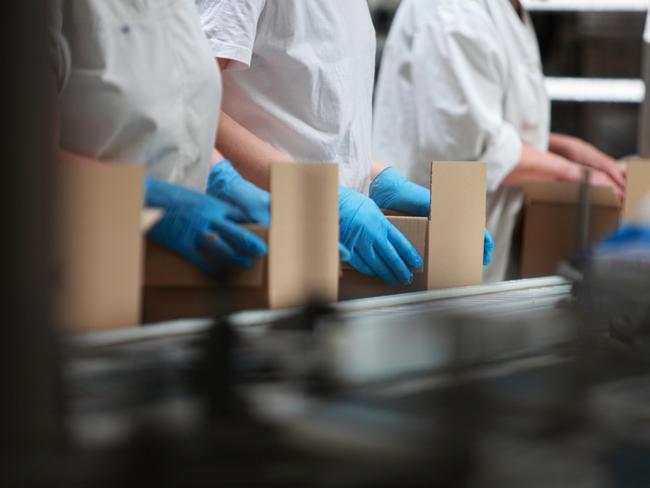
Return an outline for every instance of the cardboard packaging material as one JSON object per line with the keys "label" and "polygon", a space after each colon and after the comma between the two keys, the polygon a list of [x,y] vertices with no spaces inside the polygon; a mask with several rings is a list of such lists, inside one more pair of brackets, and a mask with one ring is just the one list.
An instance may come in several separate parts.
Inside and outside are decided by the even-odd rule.
{"label": "cardboard packaging material", "polygon": [[[578,235],[580,214],[578,203],[579,199],[580,185],[575,183],[557,182],[532,182],[524,185],[525,203],[525,218],[521,265],[521,273],[523,278],[541,277],[555,274],[560,263],[579,253]],[[616,229],[621,221],[637,221],[641,214],[644,200],[650,191],[650,161],[628,161],[628,173],[625,206],[621,207],[612,190],[605,187],[592,187],[590,191],[591,204],[590,217],[589,242],[593,244],[601,240],[609,233]]]}
{"label": "cardboard packaging material", "polygon": [[133,326],[140,322],[142,259],[141,212],[143,194],[144,167],[125,164],[99,164],[65,161],[59,164],[57,201],[56,205],[57,225],[55,248],[57,275],[61,280],[54,289],[57,320],[62,326],[71,331],[83,331],[112,329]]}
{"label": "cardboard packaging material", "polygon": [[[580,184],[560,182],[555,183],[531,182],[524,186],[525,199],[525,218],[522,253],[521,272],[524,278],[540,277],[556,274],[559,263],[578,253],[579,239],[578,234],[580,225],[579,196]],[[593,187],[590,192],[591,200],[589,242],[597,242],[618,226],[621,208],[612,190],[604,187]]]}
{"label": "cardboard packaging material", "polygon": [[486,206],[486,164],[474,162],[433,162],[431,173],[431,206],[429,218],[404,216],[388,216],[389,220],[405,235],[423,257],[424,267],[414,272],[414,280],[411,285],[394,288],[384,284],[379,278],[365,276],[344,265],[340,288],[340,299],[351,299],[421,291],[477,285],[481,283]]}
{"label": "cardboard packaging material", "polygon": [[[177,319],[216,316],[234,310],[249,308],[264,308],[268,306],[267,281],[268,262],[266,258],[256,260],[251,268],[246,270],[232,269],[224,277],[223,282],[218,283],[177,255],[157,244],[147,240],[145,255],[145,267],[142,323],[152,323]],[[268,230],[260,226],[244,226],[264,239],[268,244]]]}
{"label": "cardboard packaging material", "polygon": [[250,270],[233,270],[224,283],[218,284],[176,255],[152,243],[147,243],[143,316],[145,323],[193,317],[206,317],[238,309],[261,308],[282,308],[303,305],[313,301],[333,302],[337,299],[339,272],[338,236],[338,166],[333,164],[315,164],[275,163],[271,171],[271,191],[273,195],[271,209],[271,228],[267,230],[258,226],[247,226],[267,241],[269,252],[266,258],[257,260]]}
{"label": "cardboard packaging material", "polygon": [[650,160],[637,160],[628,162],[628,170],[627,179],[626,198],[624,207],[623,218],[624,222],[638,223],[642,220],[645,207],[650,201]]}

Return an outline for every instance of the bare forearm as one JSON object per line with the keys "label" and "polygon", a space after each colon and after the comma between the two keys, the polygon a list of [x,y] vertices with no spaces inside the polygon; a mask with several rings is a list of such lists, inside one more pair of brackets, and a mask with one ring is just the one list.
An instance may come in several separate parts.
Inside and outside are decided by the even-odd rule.
{"label": "bare forearm", "polygon": [[550,152],[561,156],[575,162],[579,162],[576,158],[577,154],[574,154],[573,147],[575,143],[575,138],[566,135],[555,133],[551,133],[549,141],[549,150]]}
{"label": "bare forearm", "polygon": [[225,158],[229,159],[244,178],[252,182],[261,188],[269,190],[270,167],[273,162],[284,161],[291,161],[289,157],[276,149],[271,145],[257,137],[222,111],[216,145],[218,150]]}
{"label": "bare forearm", "polygon": [[578,181],[581,177],[581,171],[579,166],[564,158],[549,152],[541,151],[524,144],[522,149],[522,153],[518,164],[504,181],[504,186],[519,186],[523,183],[531,180],[554,181]]}
{"label": "bare forearm", "polygon": [[[585,166],[577,164],[553,153],[540,151],[524,144],[520,161],[508,177],[503,181],[504,186],[518,186],[527,181],[564,181],[575,182],[581,180]],[[624,190],[606,173],[592,167],[591,184],[598,186],[610,187],[621,203],[624,196]]]}

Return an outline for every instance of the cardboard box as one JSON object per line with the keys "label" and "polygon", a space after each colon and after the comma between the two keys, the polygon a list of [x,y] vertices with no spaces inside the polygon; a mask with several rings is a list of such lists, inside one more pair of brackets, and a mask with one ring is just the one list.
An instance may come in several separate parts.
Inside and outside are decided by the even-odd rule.
{"label": "cardboard box", "polygon": [[335,301],[338,293],[339,266],[338,243],[338,166],[333,164],[313,164],[277,163],[272,166],[271,179],[272,204],[271,209],[271,227],[268,231],[258,226],[248,226],[268,242],[268,257],[258,260],[250,270],[234,270],[223,284],[216,283],[176,255],[151,243],[147,243],[143,316],[145,323],[193,317],[206,317],[239,309],[258,308],[281,308],[302,305],[315,300],[329,302]]}
{"label": "cardboard box", "polygon": [[112,329],[137,325],[140,320],[142,261],[141,211],[143,196],[144,167],[126,164],[99,164],[91,162],[62,161],[59,166],[56,206],[57,219],[55,249],[58,283],[54,290],[57,321],[68,330],[81,331]]}
{"label": "cardboard box", "polygon": [[340,288],[340,299],[350,299],[476,285],[481,284],[486,206],[486,164],[474,162],[433,162],[431,173],[431,205],[429,218],[388,216],[389,220],[409,239],[424,259],[424,267],[414,273],[414,281],[411,285],[392,288],[385,284],[378,278],[365,276],[348,267],[344,267]]}
{"label": "cardboard box", "polygon": [[[219,283],[203,273],[181,257],[154,242],[146,241],[142,323],[152,323],[176,319],[217,316],[235,310],[251,308],[266,308],[269,303],[267,280],[268,261],[266,258],[256,260],[251,268],[246,270],[232,268],[224,277],[224,281]],[[244,226],[262,238],[268,243],[268,230],[259,226]]]}
{"label": "cardboard box", "polygon": [[[521,264],[522,278],[529,278],[552,275],[556,273],[560,263],[577,254],[579,243],[578,233],[580,214],[578,203],[579,199],[580,185],[575,183],[555,182],[532,182],[524,185],[525,200],[525,217]],[[590,191],[591,202],[590,215],[589,243],[593,244],[601,240],[609,233],[616,229],[621,221],[634,221],[639,218],[644,198],[650,189],[650,161],[628,161],[628,177],[625,207],[622,209],[612,190],[605,187],[592,187]]]}
{"label": "cardboard box", "polygon": [[626,195],[623,217],[623,221],[633,223],[638,223],[642,218],[645,206],[650,200],[650,160],[636,160],[628,162],[628,169]]}

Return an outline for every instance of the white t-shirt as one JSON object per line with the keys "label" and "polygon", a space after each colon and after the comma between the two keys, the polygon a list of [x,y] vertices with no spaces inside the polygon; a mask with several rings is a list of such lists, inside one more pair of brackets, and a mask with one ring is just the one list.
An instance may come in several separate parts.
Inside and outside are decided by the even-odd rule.
{"label": "white t-shirt", "polygon": [[257,136],[297,161],[334,162],[341,164],[341,182],[352,189],[363,190],[367,187],[371,166],[372,97],[375,61],[375,34],[366,0],[196,0],[214,57],[232,60],[224,75],[224,112]]}
{"label": "white t-shirt", "polygon": [[60,80],[61,144],[64,149],[108,162],[128,162],[146,165],[147,175],[204,191],[211,164],[218,120],[221,91],[220,73],[202,31],[195,5],[187,0],[53,0],[52,30],[54,70]]}
{"label": "white t-shirt", "polygon": [[406,176],[428,187],[431,161],[484,161],[488,166],[488,228],[496,238],[493,264],[486,269],[485,281],[500,281],[506,277],[514,228],[524,199],[519,189],[501,187],[501,183],[520,161],[522,142],[544,151],[548,148],[550,132],[550,104],[546,91],[537,40],[528,15],[521,21],[509,0],[402,0],[386,45],[376,94],[374,129],[374,157],[386,164],[392,164]]}

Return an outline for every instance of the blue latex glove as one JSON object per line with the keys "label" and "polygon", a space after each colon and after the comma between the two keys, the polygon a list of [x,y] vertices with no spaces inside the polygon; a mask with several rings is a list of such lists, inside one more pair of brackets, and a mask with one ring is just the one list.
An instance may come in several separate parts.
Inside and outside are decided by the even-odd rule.
{"label": "blue latex glove", "polygon": [[388,221],[379,208],[372,200],[361,194],[339,185],[340,238],[341,242],[351,253],[351,258],[349,262],[355,269],[369,276],[380,276],[384,281],[393,286],[412,283],[413,275],[409,267],[416,269],[421,267],[423,262],[413,245]]}
{"label": "blue latex glove", "polygon": [[489,266],[492,262],[492,255],[494,251],[495,245],[494,241],[489,231],[485,228],[484,235],[484,249],[483,266]]}
{"label": "blue latex glove", "polygon": [[[268,227],[270,223],[270,194],[244,179],[236,170],[228,160],[222,160],[215,165],[210,172],[206,191],[208,195],[231,204],[241,212],[238,222],[245,223],[258,223]],[[349,262],[351,255],[350,251],[343,245],[339,244],[340,259],[344,262]]]}
{"label": "blue latex glove", "polygon": [[600,244],[595,249],[595,254],[600,255],[626,248],[635,247],[641,247],[650,248],[650,228],[631,224],[626,224],[621,227],[612,233]]}
{"label": "blue latex glove", "polygon": [[236,224],[243,216],[240,211],[227,203],[181,186],[153,179],[148,177],[145,181],[145,195],[146,205],[150,207],[162,208],[165,213],[162,219],[148,234],[149,238],[177,253],[208,274],[216,276],[230,263],[250,268],[254,258],[265,255],[267,251],[266,244],[259,237]]}
{"label": "blue latex glove", "polygon": [[270,223],[270,194],[244,179],[235,169],[230,161],[222,160],[213,167],[209,174],[206,194],[228,203],[240,210],[244,217],[243,223],[258,223],[268,227]]}
{"label": "blue latex glove", "polygon": [[430,190],[409,181],[400,175],[397,170],[391,167],[387,167],[372,181],[369,192],[370,198],[382,209],[395,211],[414,216],[418,216],[429,217],[430,207]]}
{"label": "blue latex glove", "polygon": [[[370,187],[370,198],[382,209],[395,211],[414,216],[429,217],[430,211],[430,191],[420,185],[410,182],[402,176],[393,167],[386,167],[373,181]],[[484,251],[483,266],[491,265],[494,248],[494,240],[486,228],[484,238]]]}

